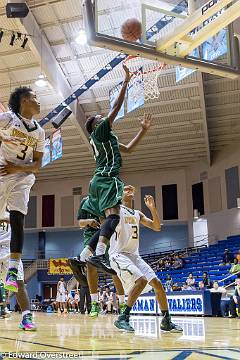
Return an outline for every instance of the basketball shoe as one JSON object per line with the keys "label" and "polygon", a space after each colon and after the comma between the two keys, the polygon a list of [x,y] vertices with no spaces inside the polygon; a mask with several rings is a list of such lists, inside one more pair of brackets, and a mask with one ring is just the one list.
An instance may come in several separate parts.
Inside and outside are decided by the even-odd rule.
{"label": "basketball shoe", "polygon": [[36,331],[36,329],[37,329],[35,324],[33,323],[32,319],[32,315],[33,314],[29,313],[25,315],[24,315],[20,324],[19,325],[19,329],[21,329],[27,331]]}
{"label": "basketball shoe", "polygon": [[121,330],[128,332],[133,332],[135,331],[133,327],[131,326],[129,322],[130,316],[125,314],[120,314],[118,318],[114,323],[115,327],[116,327]]}
{"label": "basketball shoe", "polygon": [[89,316],[93,318],[97,317],[100,312],[100,307],[98,302],[94,301],[93,300],[91,307],[91,312],[90,310]]}
{"label": "basketball shoe", "polygon": [[94,255],[87,259],[86,261],[96,267],[100,269],[106,273],[113,275],[116,275],[116,273],[111,267],[109,262],[106,258],[105,255]]}
{"label": "basketball shoe", "polygon": [[161,322],[160,327],[161,330],[167,332],[173,332],[178,333],[183,332],[183,329],[179,326],[171,322],[171,318],[168,316],[164,316]]}
{"label": "basketball shoe", "polygon": [[18,292],[17,276],[18,270],[15,268],[9,268],[7,273],[6,280],[4,288],[7,290],[14,292]]}

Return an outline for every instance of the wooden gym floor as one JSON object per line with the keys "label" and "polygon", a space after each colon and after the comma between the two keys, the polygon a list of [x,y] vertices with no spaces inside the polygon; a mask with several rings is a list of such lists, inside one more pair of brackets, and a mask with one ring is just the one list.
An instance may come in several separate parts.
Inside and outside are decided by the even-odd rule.
{"label": "wooden gym floor", "polygon": [[[35,332],[26,332],[18,330],[17,326],[21,316],[14,313],[10,319],[0,319],[0,354],[4,359],[13,358],[16,351],[21,358],[48,359],[56,358],[66,359],[70,358],[68,353],[75,354],[73,358],[90,359],[109,359],[113,360],[126,359],[150,360],[155,359],[163,360],[168,359],[180,360],[185,359],[191,360],[196,359],[204,360],[213,359],[240,359],[240,319],[185,317],[173,317],[174,322],[182,326],[184,330],[183,334],[171,334],[159,332],[160,317],[148,316],[133,316],[131,321],[135,329],[135,334],[121,333],[112,325],[117,316],[107,315],[101,315],[96,319],[89,319],[88,315],[72,314],[57,314],[35,313],[34,317],[39,329]],[[51,353],[46,355],[45,351]]]}

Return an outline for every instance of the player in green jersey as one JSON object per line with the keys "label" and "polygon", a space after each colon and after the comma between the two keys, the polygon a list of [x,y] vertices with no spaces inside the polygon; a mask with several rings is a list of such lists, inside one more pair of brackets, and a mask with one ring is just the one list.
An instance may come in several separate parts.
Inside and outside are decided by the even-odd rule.
{"label": "player in green jersey", "polygon": [[79,256],[68,259],[69,264],[76,279],[81,285],[88,285],[86,274],[86,259],[91,256],[94,252],[99,238],[100,232],[100,221],[98,217],[82,209],[83,205],[88,198],[89,197],[84,197],[81,201],[79,209],[78,208],[77,218],[80,228],[84,229],[83,234],[83,242],[84,248]]}
{"label": "player in green jersey", "polygon": [[118,97],[112,109],[106,118],[100,115],[89,117],[86,123],[86,128],[90,136],[90,143],[92,146],[96,163],[96,168],[95,173],[90,183],[89,190],[89,199],[83,204],[83,209],[97,216],[106,218],[100,229],[100,235],[96,250],[96,255],[91,257],[89,261],[92,265],[112,274],[116,274],[110,267],[108,262],[105,257],[107,245],[119,222],[119,217],[120,205],[123,193],[123,183],[119,176],[119,172],[121,168],[122,164],[121,152],[125,152],[129,153],[139,142],[150,126],[151,122],[151,115],[145,115],[141,123],[141,128],[137,134],[128,145],[120,144],[117,137],[112,131],[112,125],[123,103],[128,83],[131,79],[131,75],[127,67],[124,64],[123,68],[125,72],[125,79]]}
{"label": "player in green jersey", "polygon": [[[88,285],[89,287],[91,298],[91,308],[90,317],[94,318],[98,316],[100,309],[98,295],[98,275],[97,268],[93,266],[89,263],[86,264],[86,259],[90,257],[94,252],[96,248],[99,237],[100,230],[99,230],[101,219],[94,215],[84,210],[83,209],[83,204],[87,201],[88,197],[84,197],[81,202],[78,212],[77,218],[79,222],[79,226],[84,229],[83,240],[84,248],[79,257],[80,258],[73,258],[69,259],[69,263],[74,275],[77,280],[82,285]],[[119,301],[120,309],[122,312],[125,308],[124,295],[124,290],[121,282],[117,275],[113,275],[112,277],[117,293]],[[84,268],[87,267],[87,280],[84,272]]]}

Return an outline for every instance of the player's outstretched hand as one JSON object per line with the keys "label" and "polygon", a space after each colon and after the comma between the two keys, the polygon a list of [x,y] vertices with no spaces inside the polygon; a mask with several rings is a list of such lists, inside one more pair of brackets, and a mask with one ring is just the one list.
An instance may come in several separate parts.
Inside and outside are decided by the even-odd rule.
{"label": "player's outstretched hand", "polygon": [[14,164],[15,163],[12,163],[8,161],[6,161],[6,165],[1,165],[0,168],[0,176],[5,176],[11,174],[18,173],[19,171],[19,166]]}
{"label": "player's outstretched hand", "polygon": [[98,229],[100,228],[100,224],[98,223],[99,222],[94,219],[90,221],[89,224],[90,227]]}
{"label": "player's outstretched hand", "polygon": [[125,72],[125,81],[129,82],[133,75],[133,73],[130,73],[129,68],[124,64],[123,63],[123,68]]}
{"label": "player's outstretched hand", "polygon": [[155,205],[155,201],[153,197],[154,196],[149,195],[145,195],[144,200],[146,206],[150,209],[152,209],[156,207]]}
{"label": "player's outstretched hand", "polygon": [[151,124],[152,115],[150,114],[144,114],[144,118],[141,122],[141,125],[143,130],[148,130],[150,128]]}

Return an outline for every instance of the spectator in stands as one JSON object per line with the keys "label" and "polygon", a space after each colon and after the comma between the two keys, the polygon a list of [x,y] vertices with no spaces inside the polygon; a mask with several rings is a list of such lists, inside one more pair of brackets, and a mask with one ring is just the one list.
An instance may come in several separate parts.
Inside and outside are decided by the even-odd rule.
{"label": "spectator in stands", "polygon": [[234,259],[234,255],[233,254],[229,249],[225,249],[224,252],[222,260],[222,263],[219,265],[224,265],[233,263]]}
{"label": "spectator in stands", "polygon": [[175,256],[172,267],[174,268],[172,269],[181,269],[183,266],[183,262],[181,258],[177,255],[175,255]]}
{"label": "spectator in stands", "polygon": [[170,269],[172,264],[170,259],[166,259],[168,260],[165,260],[165,269]]}
{"label": "spectator in stands", "polygon": [[236,258],[238,262],[239,265],[240,263],[240,251],[239,249],[237,255],[236,253]]}
{"label": "spectator in stands", "polygon": [[167,279],[165,285],[165,289],[168,293],[168,291],[173,291],[173,281],[171,275],[167,275]]}
{"label": "spectator in stands", "polygon": [[196,290],[195,286],[188,285],[187,282],[187,281],[182,285],[181,290],[187,291],[185,290],[189,291],[193,291]]}
{"label": "spectator in stands", "polygon": [[157,264],[157,271],[161,271],[165,269],[165,264],[163,259],[159,259],[158,263]]}
{"label": "spectator in stands", "polygon": [[236,273],[240,272],[240,261],[239,263],[237,258],[235,258],[230,270],[229,269],[229,273],[233,274]]}
{"label": "spectator in stands", "polygon": [[202,281],[204,285],[204,288],[208,288],[208,289],[212,288],[212,283],[209,277],[207,272],[203,272],[203,276]]}
{"label": "spectator in stands", "polygon": [[204,282],[202,281],[200,281],[198,285],[199,289],[202,290],[205,288]]}
{"label": "spectator in stands", "polygon": [[192,273],[189,273],[188,277],[186,281],[186,284],[194,290],[195,290],[195,278],[194,278]]}
{"label": "spectator in stands", "polygon": [[102,299],[103,307],[103,313],[110,313],[112,312],[113,302],[113,294],[110,290],[109,286],[107,286],[106,285],[105,290],[103,293],[103,301]]}
{"label": "spectator in stands", "polygon": [[213,288],[210,289],[210,292],[213,293],[221,293],[222,295],[221,294],[220,308],[222,316],[225,317],[227,313],[228,316],[229,306],[230,300],[227,295],[227,290],[223,287],[219,286],[218,281],[214,281],[213,284]]}
{"label": "spectator in stands", "polygon": [[229,306],[230,310],[230,316],[231,318],[235,318],[237,317],[237,313],[236,309],[238,305],[238,312],[240,315],[240,280],[238,277],[236,280],[236,285],[234,295],[230,298],[230,302]]}

